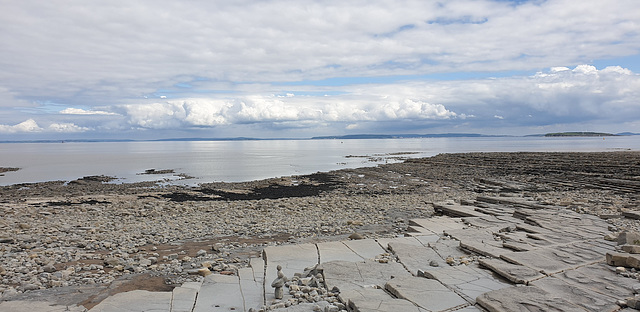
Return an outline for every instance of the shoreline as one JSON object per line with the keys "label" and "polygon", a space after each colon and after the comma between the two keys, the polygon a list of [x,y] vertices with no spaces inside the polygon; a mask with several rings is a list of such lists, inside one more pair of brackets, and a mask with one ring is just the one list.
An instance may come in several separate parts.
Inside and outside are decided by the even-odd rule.
{"label": "shoreline", "polygon": [[[80,179],[73,183],[48,182],[0,187],[0,204],[5,216],[0,222],[0,249],[5,256],[0,259],[0,291],[4,300],[77,287],[91,288],[83,299],[88,307],[114,288],[108,288],[119,283],[122,290],[136,276],[147,274],[158,277],[168,286],[202,278],[193,272],[208,262],[211,271],[220,274],[234,274],[264,247],[282,244],[342,240],[355,233],[366,238],[394,237],[405,233],[410,218],[426,218],[434,215],[434,202],[470,200],[479,195],[503,195],[523,197],[606,218],[617,230],[639,230],[638,220],[618,218],[624,210],[637,207],[640,188],[640,152],[510,153],[486,153],[441,154],[433,157],[410,159],[400,163],[238,183],[206,183],[196,187],[169,186],[153,187],[153,183],[107,184],[99,179]],[[161,287],[156,279],[156,284],[138,287]]]}

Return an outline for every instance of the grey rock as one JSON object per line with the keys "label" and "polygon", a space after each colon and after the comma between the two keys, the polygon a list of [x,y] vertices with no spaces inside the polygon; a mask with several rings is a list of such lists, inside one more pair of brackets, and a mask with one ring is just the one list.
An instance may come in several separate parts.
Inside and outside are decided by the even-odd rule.
{"label": "grey rock", "polygon": [[320,261],[321,263],[325,262],[336,261],[361,261],[365,259],[352,250],[346,245],[343,242],[337,241],[334,242],[325,242],[316,244],[318,250]]}
{"label": "grey rock", "polygon": [[370,288],[359,288],[340,292],[339,298],[343,302],[347,302],[350,311],[364,311],[387,312],[410,311],[418,312],[421,310],[412,303],[406,300],[393,298],[382,289]]}
{"label": "grey rock", "polygon": [[510,287],[498,290],[492,291],[482,294],[476,298],[476,302],[482,307],[491,312],[531,311],[552,311],[575,312],[584,312],[585,310],[558,296],[556,296],[537,287],[531,286],[523,286],[519,287]]}
{"label": "grey rock", "polygon": [[624,231],[619,234],[617,242],[618,242],[618,245],[626,245],[624,244],[633,245],[640,245],[640,233],[633,231]]}
{"label": "grey rock", "polygon": [[398,298],[405,299],[424,309],[431,311],[453,310],[469,304],[465,300],[436,280],[417,277],[398,277],[386,283],[385,289]]}
{"label": "grey rock", "polygon": [[442,266],[446,266],[448,264],[434,250],[428,247],[419,247],[411,245],[391,242],[389,243],[389,247],[398,258],[403,265],[414,275],[417,275],[419,270],[426,271]]}
{"label": "grey rock", "polygon": [[377,285],[379,287],[383,287],[390,279],[405,276],[411,276],[401,264],[392,262],[388,263],[379,263],[375,261],[366,260],[362,262],[353,262],[337,261],[320,264],[318,268],[323,271],[324,276],[327,289],[337,288],[341,291],[352,289],[359,289],[373,285]]}
{"label": "grey rock", "polygon": [[621,246],[622,250],[625,252],[633,254],[640,254],[640,245],[630,245],[626,244]]}
{"label": "grey rock", "polygon": [[43,271],[48,273],[52,273],[57,271],[57,270],[54,265],[48,264],[43,267]]}
{"label": "grey rock", "polygon": [[132,312],[153,311],[171,311],[171,306],[172,292],[152,292],[144,290],[135,290],[132,291],[120,293],[107,298],[91,309],[90,312],[99,312],[122,311]]}
{"label": "grey rock", "polygon": [[536,280],[532,284],[547,292],[553,294],[553,296],[562,298],[570,302],[574,305],[581,307],[588,311],[615,311],[619,308],[615,299],[609,296],[603,295],[590,289],[577,284],[569,283],[558,278],[552,277]]}
{"label": "grey rock", "polygon": [[570,270],[554,275],[557,278],[559,278],[569,283],[579,285],[580,287],[589,289],[599,293],[608,294],[620,300],[633,295],[632,290],[633,285],[637,283],[637,280],[626,278],[614,273],[611,267],[605,264],[597,264],[581,267],[575,270]]}
{"label": "grey rock", "polygon": [[444,285],[460,294],[469,302],[475,302],[475,298],[483,293],[512,286],[512,284],[494,275],[489,271],[482,269],[477,265],[473,264],[442,268],[424,272],[424,276],[431,279],[435,279],[439,281]]}
{"label": "grey rock", "polygon": [[504,277],[514,283],[519,284],[527,284],[532,281],[545,277],[546,276],[537,271],[531,268],[522,265],[518,265],[506,262],[500,259],[480,259],[479,262],[480,265],[491,270],[496,273]]}
{"label": "grey rock", "polygon": [[23,284],[21,287],[23,290],[28,291],[37,290],[41,288],[37,285],[30,283],[25,283],[27,284]]}

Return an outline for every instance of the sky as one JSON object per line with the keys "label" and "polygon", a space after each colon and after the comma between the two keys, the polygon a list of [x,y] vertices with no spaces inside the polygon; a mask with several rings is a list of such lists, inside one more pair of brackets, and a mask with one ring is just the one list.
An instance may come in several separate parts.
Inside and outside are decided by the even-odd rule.
{"label": "sky", "polygon": [[33,0],[0,0],[0,140],[215,138],[244,137],[267,138],[302,138],[327,135],[378,134],[474,133],[518,135],[564,131],[640,132],[640,1],[634,0],[517,0],[380,1],[376,0],[332,1],[289,0],[187,1],[144,0],[133,1]]}

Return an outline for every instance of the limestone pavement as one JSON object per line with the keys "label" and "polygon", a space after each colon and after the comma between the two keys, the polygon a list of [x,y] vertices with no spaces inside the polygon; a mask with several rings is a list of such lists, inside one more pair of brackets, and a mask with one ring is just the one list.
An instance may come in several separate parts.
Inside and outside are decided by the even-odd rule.
{"label": "limestone pavement", "polygon": [[[593,215],[580,214],[562,207],[545,205],[518,197],[478,197],[475,201],[438,203],[434,206],[445,216],[412,220],[406,237],[341,241],[265,247],[261,258],[252,258],[250,267],[238,270],[238,275],[209,274],[200,282],[186,283],[170,292],[131,291],[111,296],[92,308],[90,312],[178,311],[183,312],[222,311],[418,311],[581,311],[618,311],[636,303],[633,298],[638,281],[616,273],[617,269],[606,263],[605,255],[616,251],[617,242],[603,239],[610,234],[607,222]],[[0,311],[84,311],[82,307],[49,306],[44,303],[30,303],[20,308],[17,302],[0,303]],[[277,276],[278,266],[288,279],[283,298],[276,299],[271,283]]]}

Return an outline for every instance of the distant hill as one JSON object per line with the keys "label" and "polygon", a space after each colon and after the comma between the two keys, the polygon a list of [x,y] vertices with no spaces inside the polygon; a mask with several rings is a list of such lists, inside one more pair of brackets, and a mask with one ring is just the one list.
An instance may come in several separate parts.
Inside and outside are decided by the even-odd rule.
{"label": "distant hill", "polygon": [[625,136],[640,135],[640,133],[624,132],[620,133],[617,133],[617,135],[621,136]]}
{"label": "distant hill", "polygon": [[377,139],[386,139],[409,138],[430,138],[453,137],[505,137],[505,135],[487,135],[472,133],[446,133],[444,134],[397,134],[393,135],[375,134],[359,134],[353,135],[331,136],[323,136],[313,137],[310,139]]}
{"label": "distant hill", "polygon": [[548,133],[543,136],[548,137],[593,137],[612,136],[617,136],[617,134],[606,133],[594,132],[562,132],[558,133]]}
{"label": "distant hill", "polygon": [[243,141],[262,140],[268,140],[270,139],[265,139],[246,137],[235,137],[233,138],[175,138],[161,139],[151,140],[154,141]]}

